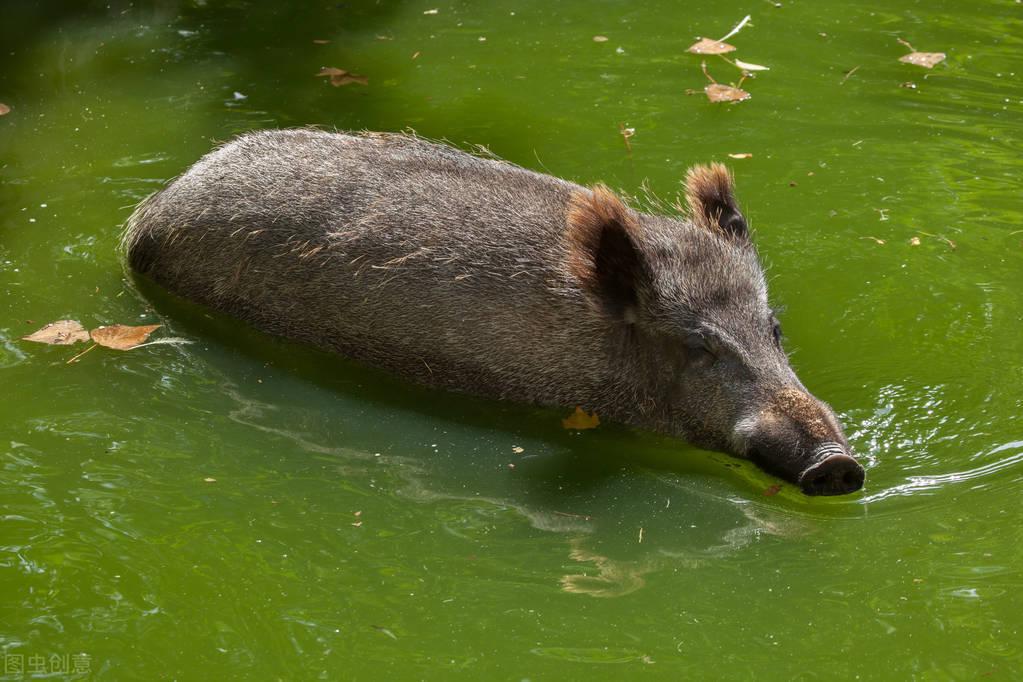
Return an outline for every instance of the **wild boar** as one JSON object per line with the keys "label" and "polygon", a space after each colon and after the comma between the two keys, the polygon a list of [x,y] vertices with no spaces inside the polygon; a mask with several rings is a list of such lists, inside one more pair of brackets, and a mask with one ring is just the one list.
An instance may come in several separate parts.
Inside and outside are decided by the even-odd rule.
{"label": "wild boar", "polygon": [[846,494],[860,489],[865,478],[831,409],[804,389],[783,352],[779,324],[768,303],[767,284],[747,224],[736,202],[730,172],[720,164],[691,167],[686,178],[687,215],[651,215],[634,210],[604,185],[590,188],[405,134],[339,133],[299,129],[252,132],[219,147],[140,205],[128,221],[123,243],[130,267],[177,294],[225,312],[270,333],[299,340],[390,371],[422,384],[496,398],[552,406],[586,406],[605,418],[662,433],[751,460],[813,495]]}

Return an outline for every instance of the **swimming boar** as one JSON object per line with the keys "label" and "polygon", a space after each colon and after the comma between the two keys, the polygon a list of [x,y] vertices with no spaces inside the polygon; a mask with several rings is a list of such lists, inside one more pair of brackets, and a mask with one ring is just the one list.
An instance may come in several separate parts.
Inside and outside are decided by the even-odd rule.
{"label": "swimming boar", "polygon": [[667,434],[746,458],[814,495],[850,493],[862,487],[865,472],[852,456],[833,410],[804,389],[783,352],[779,324],[768,304],[766,282],[746,222],[737,205],[729,172],[719,164],[691,168],[686,179],[689,217],[650,215],[635,211],[603,185],[589,188],[404,134],[349,134],[302,129],[248,133],[210,153],[162,190],[141,203],[128,222],[123,244],[132,268],[178,294],[247,321],[259,329],[333,351],[424,384],[502,399],[561,407],[586,406],[605,418]]}

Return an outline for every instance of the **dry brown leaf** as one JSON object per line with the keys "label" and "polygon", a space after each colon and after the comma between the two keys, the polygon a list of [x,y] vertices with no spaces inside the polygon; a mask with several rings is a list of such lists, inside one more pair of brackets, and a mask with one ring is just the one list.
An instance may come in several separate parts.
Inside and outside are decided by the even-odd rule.
{"label": "dry brown leaf", "polygon": [[737,50],[734,46],[720,41],[707,38],[703,38],[686,49],[689,53],[705,55],[715,55],[728,53]]}
{"label": "dry brown leaf", "polygon": [[92,340],[99,345],[118,350],[129,350],[145,342],[151,333],[163,325],[151,325],[136,326],[118,325],[102,326],[90,332]]}
{"label": "dry brown leaf", "polygon": [[752,158],[753,154],[751,153],[729,153],[728,156],[734,159],[745,159]]}
{"label": "dry brown leaf", "polygon": [[8,114],[11,110],[11,108],[7,105],[1,102],[0,103],[0,116],[2,116]]}
{"label": "dry brown leaf", "polygon": [[933,53],[923,52],[914,52],[898,58],[900,62],[921,66],[925,68],[931,69],[937,64],[943,61],[946,57],[946,53],[937,52]]}
{"label": "dry brown leaf", "polygon": [[566,418],[562,419],[562,424],[565,429],[576,430],[583,430],[596,428],[600,424],[600,420],[595,412],[591,413],[587,413],[581,406],[577,406],[573,414]]}
{"label": "dry brown leaf", "polygon": [[61,320],[46,325],[37,331],[27,336],[22,337],[23,340],[53,345],[68,345],[89,340],[89,332],[76,320]]}
{"label": "dry brown leaf", "polygon": [[704,90],[710,102],[740,102],[750,99],[751,94],[742,89],[726,85],[715,83],[705,86]]}
{"label": "dry brown leaf", "polygon": [[318,77],[329,77],[331,85],[335,87],[356,83],[363,85],[368,85],[368,78],[364,76],[352,73],[345,70],[332,67],[323,67],[320,72],[315,75]]}

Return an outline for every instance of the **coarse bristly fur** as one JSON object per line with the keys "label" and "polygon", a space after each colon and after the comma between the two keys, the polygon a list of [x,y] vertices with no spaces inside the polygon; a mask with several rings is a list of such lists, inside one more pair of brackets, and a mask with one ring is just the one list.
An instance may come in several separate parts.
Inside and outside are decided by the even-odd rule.
{"label": "coarse bristly fur", "polygon": [[639,214],[603,185],[592,189],[404,134],[349,134],[300,129],[248,133],[213,151],[137,208],[122,240],[131,268],[183,296],[233,315],[265,331],[309,343],[394,372],[419,383],[504,399],[558,406],[584,405],[605,417],[756,459],[765,467],[795,481],[811,467],[820,443],[846,443],[830,408],[808,394],[793,373],[779,343],[762,270],[745,221],[735,201],[730,173],[721,165],[692,168],[686,181],[691,218]]}

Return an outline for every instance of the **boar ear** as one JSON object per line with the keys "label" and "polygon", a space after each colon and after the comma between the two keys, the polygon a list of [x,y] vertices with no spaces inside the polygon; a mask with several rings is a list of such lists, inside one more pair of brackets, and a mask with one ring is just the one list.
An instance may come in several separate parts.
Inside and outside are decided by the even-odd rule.
{"label": "boar ear", "polygon": [[634,322],[640,298],[640,291],[649,280],[646,263],[638,245],[641,229],[637,216],[613,192],[603,185],[597,185],[590,191],[584,190],[573,193],[568,210],[566,236],[569,249],[569,268],[589,294],[595,296],[610,314],[627,322]]}
{"label": "boar ear", "polygon": [[692,213],[692,217],[697,226],[707,229],[722,231],[729,236],[745,239],[749,237],[748,226],[735,201],[732,176],[726,167],[718,163],[714,163],[708,166],[693,166],[688,170],[686,180],[686,199]]}

